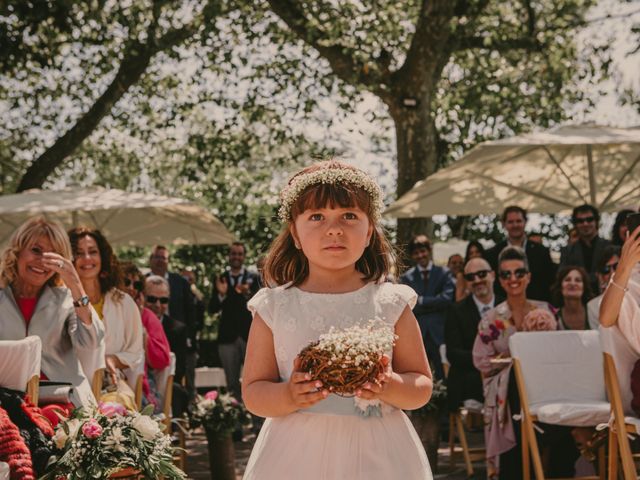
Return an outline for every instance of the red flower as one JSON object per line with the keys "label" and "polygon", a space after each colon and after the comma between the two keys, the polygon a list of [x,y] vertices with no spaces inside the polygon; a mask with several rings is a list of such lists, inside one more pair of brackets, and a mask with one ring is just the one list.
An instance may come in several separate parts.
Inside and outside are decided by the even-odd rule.
{"label": "red flower", "polygon": [[495,322],[496,327],[500,330],[504,330],[505,328],[504,322],[502,320],[496,319]]}

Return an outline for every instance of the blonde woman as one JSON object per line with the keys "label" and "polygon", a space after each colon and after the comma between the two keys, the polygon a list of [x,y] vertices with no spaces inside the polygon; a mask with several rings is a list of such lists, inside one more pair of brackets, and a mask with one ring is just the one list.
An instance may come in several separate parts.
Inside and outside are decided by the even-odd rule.
{"label": "blonde woman", "polygon": [[104,340],[104,326],[92,307],[71,260],[71,249],[67,235],[59,224],[40,218],[35,218],[27,221],[14,232],[7,247],[0,256],[0,340],[18,340],[30,335],[38,335],[42,340],[42,361],[41,372],[43,377],[52,381],[69,382],[73,385],[71,400],[75,406],[87,405],[95,401],[88,381],[83,373],[78,357],[81,351],[89,352],[102,347]]}

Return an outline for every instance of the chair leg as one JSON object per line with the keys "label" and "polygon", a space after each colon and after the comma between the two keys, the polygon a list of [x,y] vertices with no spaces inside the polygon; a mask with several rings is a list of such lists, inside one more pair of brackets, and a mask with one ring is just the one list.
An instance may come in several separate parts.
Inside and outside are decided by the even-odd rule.
{"label": "chair leg", "polygon": [[609,448],[608,471],[608,476],[609,480],[616,480],[618,476],[618,458],[617,437],[615,434],[614,429],[610,426],[609,433]]}
{"label": "chair leg", "polygon": [[449,460],[450,464],[450,468],[453,469],[454,465],[455,443],[455,423],[456,413],[449,413],[449,452],[450,456]]}
{"label": "chair leg", "polygon": [[606,472],[605,461],[606,463],[605,457],[606,459],[605,448],[603,444],[598,450],[598,472],[599,480],[605,480],[606,478]]}
{"label": "chair leg", "polygon": [[530,455],[528,441],[528,437],[526,431],[524,427],[524,420],[521,420],[521,435],[522,453],[523,475],[523,480],[531,480],[530,463]]}
{"label": "chair leg", "polygon": [[[523,414],[522,425],[525,430],[526,428],[527,442],[530,447],[529,449],[533,463],[533,467],[536,480],[545,480],[543,468],[538,444],[532,419],[526,415]],[[523,468],[524,466],[524,458],[523,460]]]}
{"label": "chair leg", "polygon": [[458,435],[458,437],[463,451],[463,455],[468,477],[469,476],[473,475],[474,472],[470,456],[469,448],[467,442],[466,436],[462,419],[459,413],[455,416]]}

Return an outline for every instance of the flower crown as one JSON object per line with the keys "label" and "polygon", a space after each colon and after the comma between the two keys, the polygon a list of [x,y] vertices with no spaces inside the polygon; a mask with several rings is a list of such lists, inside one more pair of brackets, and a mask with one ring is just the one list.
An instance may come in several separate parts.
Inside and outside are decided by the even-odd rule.
{"label": "flower crown", "polygon": [[277,214],[283,223],[292,220],[291,209],[297,199],[308,187],[318,184],[349,184],[354,187],[359,188],[368,193],[371,199],[372,209],[371,213],[375,221],[380,219],[383,206],[382,196],[382,190],[372,178],[361,170],[355,168],[343,166],[337,162],[329,162],[320,169],[306,173],[295,175],[283,189],[280,195],[281,205]]}

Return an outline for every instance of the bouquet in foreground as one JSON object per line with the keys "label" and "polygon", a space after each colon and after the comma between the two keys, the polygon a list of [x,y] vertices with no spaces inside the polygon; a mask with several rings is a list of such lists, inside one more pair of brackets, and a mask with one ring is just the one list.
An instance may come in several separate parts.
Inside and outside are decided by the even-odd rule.
{"label": "bouquet in foreground", "polygon": [[301,364],[301,370],[310,374],[312,380],[319,380],[330,392],[343,396],[353,396],[357,389],[368,382],[376,383],[378,375],[382,374],[385,367],[382,361],[383,355],[392,351],[396,337],[391,327],[370,322],[368,326],[355,326],[341,330],[332,327],[329,332],[320,336],[318,341],[310,344],[299,353]]}
{"label": "bouquet in foreground", "polygon": [[242,426],[250,423],[251,418],[244,405],[229,393],[222,393],[216,390],[211,390],[204,395],[204,397],[199,396],[196,403],[196,407],[193,416],[193,421],[196,426],[202,425],[207,432],[219,437],[229,436],[236,430]]}
{"label": "bouquet in foreground", "polygon": [[149,415],[152,411],[152,405],[139,412],[129,413],[121,404],[101,402],[98,407],[85,407],[76,409],[70,419],[60,422],[53,438],[54,455],[42,480],[57,480],[64,477],[68,480],[93,479],[106,479],[118,471],[129,468],[137,471],[145,478],[185,479],[186,474],[173,465],[173,449],[170,436],[163,433],[161,424]]}

